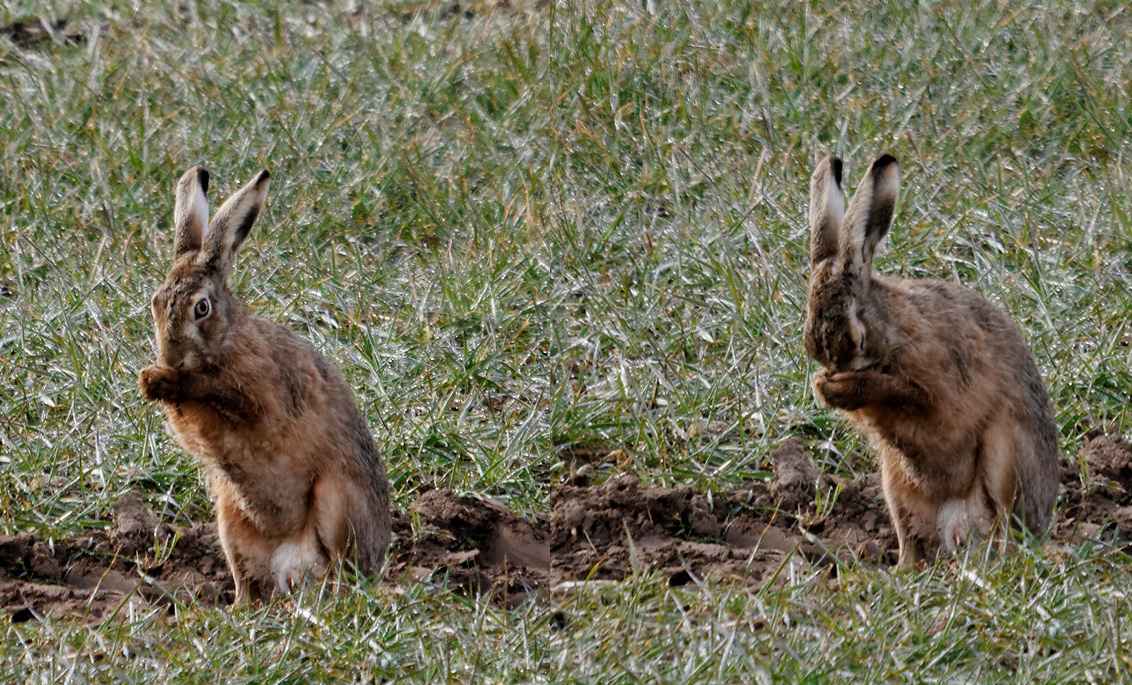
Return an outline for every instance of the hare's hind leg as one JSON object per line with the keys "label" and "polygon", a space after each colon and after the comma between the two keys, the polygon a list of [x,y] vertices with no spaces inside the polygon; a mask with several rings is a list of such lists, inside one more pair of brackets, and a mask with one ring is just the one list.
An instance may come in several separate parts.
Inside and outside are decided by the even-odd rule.
{"label": "hare's hind leg", "polygon": [[315,486],[311,516],[319,539],[333,560],[341,559],[353,565],[363,574],[372,575],[380,571],[384,553],[390,541],[390,528],[387,502],[381,500],[380,494],[357,479],[348,477],[346,473],[325,474]]}
{"label": "hare's hind leg", "polygon": [[1033,447],[1027,435],[1022,432],[1019,425],[1008,417],[999,417],[988,426],[983,435],[980,453],[979,472],[975,487],[977,491],[971,494],[981,496],[984,511],[983,520],[979,521],[980,529],[987,535],[994,528],[998,528],[996,535],[1004,547],[1007,541],[1006,529],[1009,525],[1018,486],[1017,466],[1022,452]]}
{"label": "hare's hind leg", "polygon": [[[1042,433],[1041,428],[1021,422],[1013,415],[1005,412],[989,424],[982,437],[978,481],[987,510],[983,526],[997,541],[999,550],[1005,552],[1012,543],[1011,528],[1017,524],[1039,534],[1047,529],[1056,493],[1056,442]],[[1054,465],[1044,467],[1040,466],[1048,461]]]}

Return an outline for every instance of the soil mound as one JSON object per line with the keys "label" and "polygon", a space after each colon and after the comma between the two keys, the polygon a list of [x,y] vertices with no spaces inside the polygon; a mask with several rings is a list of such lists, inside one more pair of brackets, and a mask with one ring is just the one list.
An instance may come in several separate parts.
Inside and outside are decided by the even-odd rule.
{"label": "soil mound", "polygon": [[[551,561],[544,529],[523,519],[499,502],[460,495],[449,489],[427,491],[412,504],[410,516],[395,516],[395,534],[398,540],[391,552],[387,578],[408,578],[423,582],[435,582],[475,592],[489,592],[505,603],[519,602],[529,592],[545,583]],[[414,533],[410,522],[415,518],[419,521],[419,529]]]}
{"label": "soil mound", "polygon": [[[585,583],[613,583],[640,572],[662,572],[673,586],[710,580],[760,587],[824,565],[893,565],[897,546],[875,473],[844,479],[825,474],[808,459],[801,441],[788,440],[771,454],[775,476],[771,482],[754,481],[721,494],[700,491],[691,486],[649,487],[632,474],[618,475],[596,485],[577,475],[550,493],[547,512],[528,521],[497,501],[460,494],[445,488],[421,494],[408,511],[396,514],[386,582],[423,582],[462,592],[488,594],[502,605],[515,605],[534,591],[565,592]],[[95,621],[192,599],[221,605],[233,601],[233,588],[212,522],[181,529],[157,520],[138,493],[127,493],[112,507],[112,528],[65,540],[42,540],[30,535],[0,536],[0,604],[13,622],[72,615]],[[1053,544],[1132,546],[1132,447],[1120,435],[1093,438],[1075,459],[1065,462]]]}

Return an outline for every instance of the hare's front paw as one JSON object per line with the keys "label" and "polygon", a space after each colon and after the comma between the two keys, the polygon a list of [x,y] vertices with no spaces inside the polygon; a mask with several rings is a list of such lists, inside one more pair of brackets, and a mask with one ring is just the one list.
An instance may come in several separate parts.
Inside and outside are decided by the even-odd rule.
{"label": "hare's front paw", "polygon": [[151,365],[142,369],[139,375],[139,386],[144,396],[151,401],[167,400],[171,395],[172,388],[178,383],[178,373],[175,369],[165,366]]}
{"label": "hare's front paw", "polygon": [[813,381],[815,391],[828,407],[850,411],[858,409],[865,405],[865,394],[861,392],[862,386],[866,379],[868,372],[854,371],[832,372],[827,369],[821,369],[814,377]]}

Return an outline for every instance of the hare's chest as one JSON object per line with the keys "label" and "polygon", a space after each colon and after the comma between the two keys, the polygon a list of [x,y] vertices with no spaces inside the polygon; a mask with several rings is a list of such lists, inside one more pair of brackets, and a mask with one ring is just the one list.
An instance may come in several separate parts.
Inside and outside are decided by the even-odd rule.
{"label": "hare's chest", "polygon": [[231,430],[210,430],[208,425],[187,421],[171,421],[170,425],[179,442],[205,465],[215,490],[217,480],[223,481],[226,489],[233,494],[239,507],[264,533],[285,535],[297,529],[307,517],[313,476],[306,467],[308,461],[275,436],[247,435]]}
{"label": "hare's chest", "polygon": [[225,428],[222,421],[214,413],[190,403],[165,406],[167,423],[174,437],[185,450],[202,461],[207,461],[209,456],[222,446],[222,438]]}
{"label": "hare's chest", "polygon": [[299,530],[307,519],[311,497],[312,479],[290,466],[294,459],[286,453],[241,452],[237,449],[206,460],[211,480],[223,480],[227,488],[234,496],[239,507],[261,532],[272,536],[287,536]]}
{"label": "hare's chest", "polygon": [[961,431],[939,431],[934,424],[912,420],[899,423],[888,422],[869,425],[867,430],[878,450],[898,462],[895,466],[906,475],[908,479],[928,491],[940,493],[964,492],[974,476],[978,443],[974,436]]}

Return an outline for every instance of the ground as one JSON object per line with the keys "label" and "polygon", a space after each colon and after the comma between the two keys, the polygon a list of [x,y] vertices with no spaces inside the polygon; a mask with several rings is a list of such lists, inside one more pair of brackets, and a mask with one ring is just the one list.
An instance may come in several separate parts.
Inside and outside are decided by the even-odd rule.
{"label": "ground", "polygon": [[[593,486],[585,476],[573,476],[549,495],[549,510],[526,518],[497,501],[459,494],[449,489],[425,491],[394,519],[396,534],[383,583],[423,583],[482,596],[506,607],[527,601],[554,602],[583,584],[621,581],[637,573],[659,573],[671,587],[708,582],[735,584],[755,590],[814,567],[889,568],[896,562],[896,536],[884,510],[876,474],[865,474],[847,482],[823,475],[809,460],[800,441],[790,440],[772,453],[775,476],[770,482],[753,481],[721,494],[703,493],[688,485],[668,488],[642,486],[638,478],[626,474]],[[158,522],[137,493],[129,493],[113,506],[114,527],[107,532],[63,541],[47,541],[28,535],[0,537],[0,603],[15,622],[72,616],[94,623],[174,602],[232,603],[235,591],[212,523],[197,523],[186,529]],[[1065,466],[1059,506],[1061,514],[1048,541],[1036,541],[1055,556],[1085,543],[1127,553],[1132,550],[1132,446],[1119,436],[1098,436],[1089,442],[1080,456],[1092,477],[1082,482],[1079,469]],[[820,515],[814,508],[823,496],[834,504]]]}

